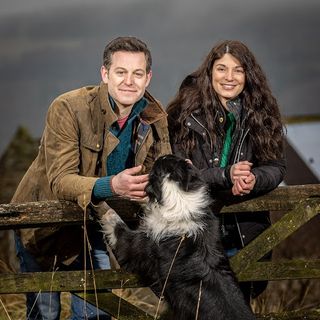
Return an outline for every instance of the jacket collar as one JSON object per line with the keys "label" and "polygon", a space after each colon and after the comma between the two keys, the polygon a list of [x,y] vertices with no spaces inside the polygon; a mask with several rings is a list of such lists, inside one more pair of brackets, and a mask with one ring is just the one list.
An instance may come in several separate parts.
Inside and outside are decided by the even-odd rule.
{"label": "jacket collar", "polygon": [[232,100],[228,100],[227,103],[228,109],[229,107],[229,112],[232,112],[234,115],[237,121],[240,121],[242,113],[242,103],[240,98],[238,97],[236,97],[236,98]]}
{"label": "jacket collar", "polygon": [[[106,127],[110,127],[118,118],[110,104],[108,97],[108,89],[107,84],[102,82],[98,88],[97,97],[93,99],[92,114],[98,112],[104,114],[103,120],[106,125]],[[145,91],[144,97],[147,101],[147,105],[140,114],[141,120],[148,124],[151,124],[167,116],[167,114],[160,104],[149,92]]]}
{"label": "jacket collar", "polygon": [[159,101],[154,98],[148,91],[145,91],[144,97],[148,100],[148,104],[145,108],[141,113],[140,116],[142,120],[148,124],[151,124],[163,118],[167,117],[167,114],[161,105]]}
{"label": "jacket collar", "polygon": [[[129,115],[128,116],[128,120],[139,115],[146,106],[148,103],[147,99],[144,97],[143,96],[140,100],[135,103]],[[110,105],[111,106],[114,111],[115,109],[116,103],[109,93],[108,97]]]}
{"label": "jacket collar", "polygon": [[110,104],[107,84],[101,82],[99,89],[98,98],[99,96],[97,103],[99,103],[100,107],[99,107],[104,117],[102,117],[107,128],[109,128],[114,122],[118,120],[118,117],[114,111]]}
{"label": "jacket collar", "polygon": [[[203,113],[200,106],[200,108],[194,111],[186,120],[186,125],[199,133],[204,134],[204,133],[203,129],[206,128],[205,122],[206,123]],[[242,115],[242,102],[241,98],[237,97],[236,98],[227,102],[229,109],[234,115],[236,119],[236,122],[240,124]],[[221,131],[225,124],[227,114],[227,110],[221,105],[221,107],[218,111],[216,115],[218,119],[219,126],[218,127]]]}

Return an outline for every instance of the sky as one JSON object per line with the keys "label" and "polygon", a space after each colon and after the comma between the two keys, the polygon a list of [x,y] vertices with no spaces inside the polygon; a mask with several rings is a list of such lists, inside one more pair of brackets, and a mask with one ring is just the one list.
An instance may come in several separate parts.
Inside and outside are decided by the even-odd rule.
{"label": "sky", "polygon": [[[215,43],[225,39],[235,39],[245,42],[254,53],[266,74],[273,92],[281,107],[282,115],[320,114],[319,94],[320,90],[320,0],[233,0],[86,0],[0,0],[0,155],[9,142],[19,124],[26,126],[35,137],[40,137],[43,129],[46,112],[51,101],[61,93],[86,85],[98,84],[100,80],[99,70],[101,65],[103,49],[107,42],[118,36],[128,35],[137,36],[146,42],[152,51],[153,59],[153,76],[149,91],[165,105],[173,98],[182,79],[197,68]],[[320,134],[319,125],[315,132]]]}

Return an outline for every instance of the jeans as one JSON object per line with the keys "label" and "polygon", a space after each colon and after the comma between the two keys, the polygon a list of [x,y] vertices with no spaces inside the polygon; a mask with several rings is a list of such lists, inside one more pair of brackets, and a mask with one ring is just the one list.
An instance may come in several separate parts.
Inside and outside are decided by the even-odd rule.
{"label": "jeans", "polygon": [[[60,296],[59,292],[44,292],[39,293],[27,293],[26,296],[27,313],[26,320],[59,320],[61,311]],[[111,320],[110,316],[95,306],[74,295],[71,295],[71,315],[70,320],[94,320],[99,318],[99,320]],[[89,240],[92,249],[90,253],[87,253],[87,268],[91,269],[91,263],[88,255],[91,254],[93,267],[95,269],[110,269],[110,264],[105,245],[103,241],[102,234],[98,228],[91,236]],[[20,238],[16,235],[15,240],[16,244],[17,256],[19,256],[21,272],[39,272],[43,271],[38,264],[35,259],[24,247],[21,242]],[[82,253],[70,266],[70,270],[83,270],[84,255]]]}

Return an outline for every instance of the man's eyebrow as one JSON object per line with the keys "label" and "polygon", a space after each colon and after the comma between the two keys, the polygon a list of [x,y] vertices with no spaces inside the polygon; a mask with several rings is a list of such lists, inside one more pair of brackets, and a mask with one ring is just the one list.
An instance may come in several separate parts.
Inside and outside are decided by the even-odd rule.
{"label": "man's eyebrow", "polygon": [[145,72],[147,71],[141,68],[137,68],[139,69],[135,69],[134,72],[138,71]]}
{"label": "man's eyebrow", "polygon": [[[114,69],[117,70],[129,71],[124,67],[119,66]],[[135,72],[140,71],[138,72],[142,71],[140,72],[145,72],[147,71],[141,68],[139,68],[132,71]]]}

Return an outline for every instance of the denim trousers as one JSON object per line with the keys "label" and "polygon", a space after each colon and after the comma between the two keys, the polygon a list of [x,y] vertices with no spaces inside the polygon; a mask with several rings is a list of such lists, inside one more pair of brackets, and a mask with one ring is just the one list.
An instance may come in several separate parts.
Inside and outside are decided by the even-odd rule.
{"label": "denim trousers", "polygon": [[[26,299],[27,312],[26,319],[29,320],[59,320],[61,311],[60,294],[59,292],[41,292],[37,293],[26,293]],[[91,250],[86,254],[87,260],[86,264],[88,269],[91,268],[91,263],[89,257],[91,255],[93,267],[95,269],[110,269],[110,262],[102,236],[102,232],[97,228],[96,232],[92,233],[89,239]],[[71,313],[70,320],[93,320],[97,319],[102,320],[111,320],[110,316],[95,306],[72,294],[71,297]],[[20,238],[16,234],[15,238],[17,255],[19,259],[20,263],[21,272],[39,272],[43,271],[35,259],[24,247],[21,242]],[[70,270],[83,270],[84,266],[83,252],[69,267]]]}

